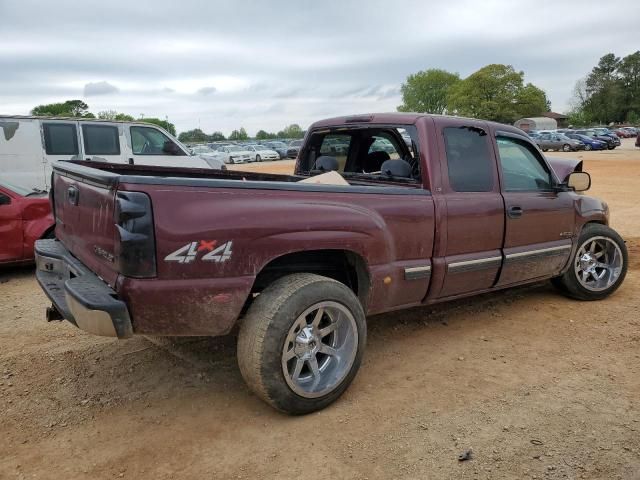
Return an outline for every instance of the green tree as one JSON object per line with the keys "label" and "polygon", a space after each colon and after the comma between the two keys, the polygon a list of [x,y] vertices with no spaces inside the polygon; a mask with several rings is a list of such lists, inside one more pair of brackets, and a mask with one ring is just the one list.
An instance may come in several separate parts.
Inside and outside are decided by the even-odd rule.
{"label": "green tree", "polygon": [[240,141],[246,140],[248,139],[248,135],[246,131],[242,126],[239,130],[233,130],[229,137],[229,140]]}
{"label": "green tree", "polygon": [[284,138],[299,139],[304,137],[304,132],[301,127],[297,124],[292,124],[285,127],[282,131],[278,132],[278,136]]}
{"label": "green tree", "polygon": [[31,114],[35,116],[50,116],[73,117],[95,118],[88,110],[88,105],[81,100],[68,100],[64,102],[40,105],[35,107],[31,110]]}
{"label": "green tree", "polygon": [[128,121],[134,121],[134,117],[124,113],[120,113],[114,110],[106,110],[97,113],[97,118],[105,120]]}
{"label": "green tree", "polygon": [[208,140],[208,136],[200,129],[198,128],[184,132],[181,132],[179,136],[178,135],[178,140],[182,142],[204,142]]}
{"label": "green tree", "polygon": [[537,116],[548,110],[549,104],[544,91],[530,83],[524,84],[524,71],[517,72],[511,65],[491,64],[480,69],[451,87],[448,98],[448,111],[463,116],[487,119],[510,124],[519,118],[530,116]]}
{"label": "green tree", "polygon": [[170,133],[175,136],[176,132],[175,125],[171,123],[166,120],[162,120],[157,118],[148,117],[138,119],[138,121],[154,124],[159,126],[163,128]]}
{"label": "green tree", "polygon": [[640,51],[637,51],[621,59],[611,52],[600,58],[598,63],[584,79],[577,82],[574,93],[571,112],[589,124],[595,123],[606,124],[626,121],[631,122],[640,116]]}
{"label": "green tree", "polygon": [[209,140],[212,141],[222,141],[226,140],[226,138],[224,134],[222,132],[216,131],[217,132],[213,132],[209,137]]}
{"label": "green tree", "polygon": [[412,112],[442,114],[447,112],[447,99],[450,89],[460,81],[460,77],[457,73],[453,73],[440,69],[430,69],[408,75],[405,83],[402,84],[401,91],[403,103],[396,109],[401,112]]}
{"label": "green tree", "polygon": [[619,121],[623,119],[624,113],[622,107],[623,98],[619,73],[617,72],[621,64],[620,58],[615,56],[612,52],[600,58],[597,66],[595,66],[585,80],[587,99],[583,106],[585,113],[599,123],[607,123],[613,121]]}
{"label": "green tree", "polygon": [[259,130],[256,134],[256,139],[261,140],[271,139],[276,138],[276,134],[267,132],[264,130]]}

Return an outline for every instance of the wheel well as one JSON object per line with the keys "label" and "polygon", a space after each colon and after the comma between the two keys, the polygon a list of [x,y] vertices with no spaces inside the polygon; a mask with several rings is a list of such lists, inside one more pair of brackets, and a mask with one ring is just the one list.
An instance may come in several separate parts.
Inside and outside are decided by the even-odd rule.
{"label": "wheel well", "polygon": [[43,239],[51,238],[55,238],[55,224],[45,230],[42,234],[40,238]]}
{"label": "wheel well", "polygon": [[266,264],[256,277],[252,290],[252,294],[258,293],[278,279],[284,276],[295,273],[313,273],[331,278],[348,286],[358,297],[365,311],[369,293],[370,279],[366,263],[361,256],[351,251],[326,249],[322,250],[305,251],[290,253],[277,258]]}

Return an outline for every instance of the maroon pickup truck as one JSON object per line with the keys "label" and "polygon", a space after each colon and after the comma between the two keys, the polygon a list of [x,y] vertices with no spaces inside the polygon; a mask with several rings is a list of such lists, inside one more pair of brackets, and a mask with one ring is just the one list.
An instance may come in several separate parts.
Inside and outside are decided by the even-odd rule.
{"label": "maroon pickup truck", "polygon": [[581,300],[600,300],[618,289],[627,271],[627,252],[623,239],[608,226],[608,206],[602,201],[577,193],[590,187],[590,177],[576,160],[547,160],[523,132],[510,126],[478,120],[413,114],[380,114],[328,119],[310,126],[293,175],[154,167],[74,161],[54,165],[52,193],[57,239],[37,241],[37,279],[54,305],[47,310],[48,319],[65,319],[88,332],[122,338],[137,334],[176,336],[228,334],[238,325],[238,359],[241,372],[251,389],[277,409],[294,414],[312,412],[332,403],[347,388],[358,370],[365,348],[367,315],[429,304],[549,279],[565,294]]}

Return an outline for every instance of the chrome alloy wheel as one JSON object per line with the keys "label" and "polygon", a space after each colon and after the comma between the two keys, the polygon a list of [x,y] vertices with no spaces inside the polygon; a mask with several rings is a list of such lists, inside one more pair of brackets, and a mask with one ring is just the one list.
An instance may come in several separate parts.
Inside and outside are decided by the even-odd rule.
{"label": "chrome alloy wheel", "polygon": [[581,245],[575,258],[574,267],[576,276],[580,284],[585,288],[592,291],[600,291],[605,290],[614,284],[621,274],[624,260],[619,246],[609,238],[601,236],[596,236],[589,239]]}
{"label": "chrome alloy wheel", "polygon": [[331,392],[342,382],[351,370],[358,348],[358,331],[354,317],[344,305],[333,301],[324,301],[315,304],[307,309],[295,320],[288,333],[284,343],[282,355],[282,369],[287,384],[297,394],[306,398],[316,398]]}

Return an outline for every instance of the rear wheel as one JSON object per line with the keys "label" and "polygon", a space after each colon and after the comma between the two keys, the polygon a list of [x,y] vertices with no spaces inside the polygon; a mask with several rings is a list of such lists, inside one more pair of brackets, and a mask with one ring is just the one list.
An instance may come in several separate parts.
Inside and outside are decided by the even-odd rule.
{"label": "rear wheel", "polygon": [[243,377],[250,388],[265,401],[277,409],[290,414],[303,414],[322,409],[337,399],[347,388],[357,373],[365,347],[366,337],[366,324],[364,312],[355,294],[345,285],[332,279],[313,274],[294,274],[279,279],[264,290],[253,303],[241,325],[238,341],[238,363]]}
{"label": "rear wheel", "polygon": [[257,162],[261,162],[261,158],[260,155],[256,155],[255,160]]}
{"label": "rear wheel", "polygon": [[626,276],[628,257],[626,246],[619,234],[609,227],[598,224],[588,224],[584,228],[578,240],[578,247],[575,253],[570,268],[561,276],[556,278],[552,281],[556,286],[570,297],[582,300],[600,300],[612,294],[621,284]]}
{"label": "rear wheel", "polygon": [[570,152],[571,150],[571,146],[568,144],[564,144],[562,148],[563,151],[566,152]]}

